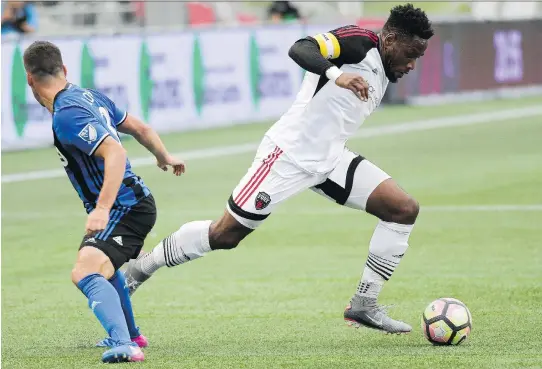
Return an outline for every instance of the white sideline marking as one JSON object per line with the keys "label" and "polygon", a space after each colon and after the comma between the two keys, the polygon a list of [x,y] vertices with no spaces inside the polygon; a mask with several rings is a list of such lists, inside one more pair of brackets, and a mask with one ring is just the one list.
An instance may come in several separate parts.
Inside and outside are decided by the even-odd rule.
{"label": "white sideline marking", "polygon": [[[501,110],[497,111],[455,116],[446,118],[439,118],[415,121],[387,126],[362,129],[351,139],[372,137],[428,130],[440,128],[463,126],[486,123],[511,119],[523,118],[542,115],[542,107],[536,106],[531,107]],[[190,160],[221,157],[255,151],[260,143],[245,144],[225,146],[175,153],[174,155],[182,158],[186,160]],[[52,169],[50,170],[35,171],[2,175],[1,183],[13,183],[27,181],[61,177],[66,175],[64,169]],[[130,160],[133,167],[149,166],[155,164],[155,159],[151,157],[141,157]]]}
{"label": "white sideline marking", "polygon": [[497,211],[501,212],[514,211],[542,211],[542,204],[534,204],[532,205],[462,205],[440,206],[421,206],[421,212],[427,211],[438,212],[493,212]]}
{"label": "white sideline marking", "polygon": [[[445,213],[454,212],[542,212],[542,204],[522,205],[464,205],[424,206],[421,204],[421,213],[430,212],[441,212]],[[14,212],[2,212],[2,218],[13,220],[23,220],[53,218],[65,219],[67,217],[86,217],[85,211],[58,214],[54,213],[40,212]],[[299,210],[288,210],[283,213],[294,216],[307,215],[330,215],[351,213],[357,211],[346,207],[328,207],[330,208]],[[160,211],[161,215],[194,216],[207,216],[211,213],[219,214],[224,208],[214,208],[203,211],[198,209],[190,210],[186,209],[180,210]],[[277,210],[274,214],[280,216],[283,211]]]}

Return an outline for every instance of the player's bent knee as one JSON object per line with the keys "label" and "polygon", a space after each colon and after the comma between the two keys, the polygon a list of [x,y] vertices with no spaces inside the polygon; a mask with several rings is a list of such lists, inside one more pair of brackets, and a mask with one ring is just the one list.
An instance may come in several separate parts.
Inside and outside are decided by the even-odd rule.
{"label": "player's bent knee", "polygon": [[401,202],[396,210],[393,215],[393,222],[401,224],[414,224],[416,220],[420,210],[419,203],[412,197],[408,196],[405,200],[401,201]]}
{"label": "player's bent knee", "polygon": [[371,214],[376,216],[383,221],[404,224],[414,224],[417,218],[419,211],[419,206],[418,202],[398,186],[396,182],[391,178],[384,181],[373,190],[368,199],[366,206],[366,211]]}
{"label": "player's bent knee", "polygon": [[87,246],[80,249],[78,255],[77,260],[72,270],[71,277],[73,283],[77,285],[82,279],[91,274],[101,274],[104,278],[109,279],[113,276],[115,269],[107,255],[102,251],[93,247]]}

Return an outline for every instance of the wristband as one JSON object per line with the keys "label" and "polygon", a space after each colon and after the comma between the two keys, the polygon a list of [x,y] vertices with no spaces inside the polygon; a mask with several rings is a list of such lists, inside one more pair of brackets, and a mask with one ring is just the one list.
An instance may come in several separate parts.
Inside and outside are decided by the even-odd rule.
{"label": "wristband", "polygon": [[338,77],[344,73],[337,67],[335,66],[328,68],[325,73],[326,77],[330,80],[334,82],[335,82]]}

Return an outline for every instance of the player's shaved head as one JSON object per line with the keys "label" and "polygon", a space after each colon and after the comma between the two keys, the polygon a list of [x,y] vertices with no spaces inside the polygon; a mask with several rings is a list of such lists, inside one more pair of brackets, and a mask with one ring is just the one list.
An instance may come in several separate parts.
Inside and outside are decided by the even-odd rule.
{"label": "player's shaved head", "polygon": [[51,42],[45,41],[35,41],[25,50],[23,60],[24,58],[24,64],[26,71],[39,81],[41,81],[49,77],[54,77],[64,73],[64,67],[61,53],[59,48]]}

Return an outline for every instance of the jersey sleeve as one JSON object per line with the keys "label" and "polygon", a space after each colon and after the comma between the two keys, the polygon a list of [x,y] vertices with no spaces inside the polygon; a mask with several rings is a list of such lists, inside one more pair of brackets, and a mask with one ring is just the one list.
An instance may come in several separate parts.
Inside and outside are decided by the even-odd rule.
{"label": "jersey sleeve", "polygon": [[378,45],[378,36],[373,32],[354,25],[349,25],[324,33],[318,34],[312,37],[318,44],[322,56],[329,60],[338,59],[344,64],[353,64],[361,62],[365,57],[367,52]]}
{"label": "jersey sleeve", "polygon": [[128,114],[126,110],[120,109],[112,100],[105,96],[104,96],[108,105],[108,109],[110,113],[112,118],[112,122],[115,126],[119,126],[121,124],[126,120]]}
{"label": "jersey sleeve", "polygon": [[320,51],[317,42],[312,38],[307,37],[307,38],[296,41],[290,48],[289,53],[290,58],[296,62],[300,67],[309,72],[319,75],[324,75],[328,68],[329,69],[335,65],[332,63],[323,56]]}
{"label": "jersey sleeve", "polygon": [[324,75],[327,70],[332,67],[337,65],[352,64],[360,63],[366,56],[368,51],[378,45],[378,37],[374,32],[363,29],[357,26],[346,26],[328,32],[306,37],[306,38],[299,40],[290,48],[289,55],[297,64],[307,71],[320,75]]}
{"label": "jersey sleeve", "polygon": [[128,114],[127,111],[119,108],[112,102],[112,106],[111,110],[113,118],[113,121],[116,127],[123,123],[126,119]]}
{"label": "jersey sleeve", "polygon": [[91,112],[79,106],[73,106],[62,109],[54,114],[53,123],[53,129],[59,141],[63,144],[75,146],[80,150],[90,156],[93,155],[96,150],[105,139],[110,135],[109,131],[105,128]]}

